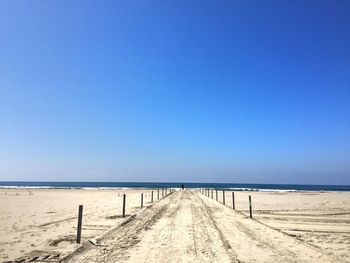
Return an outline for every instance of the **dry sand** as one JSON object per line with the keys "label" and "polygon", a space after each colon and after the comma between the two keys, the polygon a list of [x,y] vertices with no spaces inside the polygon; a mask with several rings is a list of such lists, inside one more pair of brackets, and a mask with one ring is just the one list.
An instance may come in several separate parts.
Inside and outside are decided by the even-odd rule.
{"label": "dry sand", "polygon": [[[122,194],[127,194],[126,209],[126,215],[133,214],[140,210],[140,193],[144,193],[145,206],[150,205],[151,190],[62,190],[54,189],[16,190],[0,189],[0,262],[12,260],[24,256],[29,257],[33,256],[61,255],[56,258],[61,257],[75,249],[78,245],[74,244],[76,240],[78,205],[84,205],[83,218],[82,241],[92,238],[107,231],[108,229],[122,221]],[[154,193],[155,201],[157,198],[157,192]]]}
{"label": "dry sand", "polygon": [[[8,260],[24,256],[27,262],[38,256],[34,262],[56,262],[60,260],[64,262],[241,262],[350,262],[350,193],[285,193],[263,192],[236,192],[236,211],[232,210],[232,192],[226,192],[226,206],[222,205],[222,191],[218,195],[218,203],[214,192],[212,199],[193,191],[178,191],[159,201],[141,210],[140,205],[140,190],[127,191],[129,208],[127,212],[131,216],[126,219],[115,216],[121,213],[122,191],[90,190],[35,190],[31,196],[26,190],[0,190],[0,197],[0,254],[0,260]],[[78,247],[75,243],[77,206],[84,203],[83,238],[84,244],[71,254],[68,253]],[[252,195],[254,220],[248,219],[248,194]],[[150,201],[149,190],[145,200]]]}
{"label": "dry sand", "polygon": [[[250,194],[252,198],[253,214],[255,219],[277,229],[281,230],[309,244],[319,248],[328,253],[337,255],[341,258],[350,262],[350,192],[325,192],[321,193],[313,192],[236,192],[235,197],[236,209],[243,212],[247,215],[249,214],[248,197]],[[225,192],[225,202],[227,206],[232,206],[232,192]],[[222,202],[222,192],[218,194],[219,201]]]}

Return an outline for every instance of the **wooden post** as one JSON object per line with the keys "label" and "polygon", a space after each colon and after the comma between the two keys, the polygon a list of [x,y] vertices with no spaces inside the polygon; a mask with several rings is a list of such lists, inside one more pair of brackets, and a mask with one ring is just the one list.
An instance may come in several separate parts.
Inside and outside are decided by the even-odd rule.
{"label": "wooden post", "polygon": [[213,199],[213,189],[211,189],[211,199]]}
{"label": "wooden post", "polygon": [[218,190],[216,188],[216,201],[218,201]]}
{"label": "wooden post", "polygon": [[151,192],[151,203],[153,203],[153,189]]}
{"label": "wooden post", "polygon": [[249,194],[249,206],[250,218],[252,218],[252,204],[251,197]]}
{"label": "wooden post", "polygon": [[159,187],[157,190],[157,198],[159,201]]}
{"label": "wooden post", "polygon": [[125,217],[125,212],[126,198],[126,194],[123,194],[123,203],[122,216]]}
{"label": "wooden post", "polygon": [[143,208],[143,193],[141,193],[141,208]]}
{"label": "wooden post", "polygon": [[232,205],[234,211],[235,209],[235,201],[234,192],[232,192]]}
{"label": "wooden post", "polygon": [[77,236],[76,243],[80,244],[81,240],[81,235],[82,223],[83,209],[83,205],[79,205],[78,219],[77,232]]}
{"label": "wooden post", "polygon": [[223,205],[225,205],[225,190],[223,190]]}

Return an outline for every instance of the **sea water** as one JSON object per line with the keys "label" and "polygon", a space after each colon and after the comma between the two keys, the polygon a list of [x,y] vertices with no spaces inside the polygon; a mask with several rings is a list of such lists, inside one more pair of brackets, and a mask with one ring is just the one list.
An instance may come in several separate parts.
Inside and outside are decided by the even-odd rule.
{"label": "sea water", "polygon": [[[0,181],[0,188],[15,189],[27,188],[58,189],[119,189],[138,188],[142,189],[167,188],[180,188],[182,183],[183,182],[104,182],[40,182],[18,181]],[[224,189],[236,191],[271,191],[282,192],[305,191],[314,191],[318,192],[325,191],[350,191],[350,185],[315,185],[293,184],[259,184],[237,183],[183,183],[186,188],[196,189],[197,188],[207,188]]]}

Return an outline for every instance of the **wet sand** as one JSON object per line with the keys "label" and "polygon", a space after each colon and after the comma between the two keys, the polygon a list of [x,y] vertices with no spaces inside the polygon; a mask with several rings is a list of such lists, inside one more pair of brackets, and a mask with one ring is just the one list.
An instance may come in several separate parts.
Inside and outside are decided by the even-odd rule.
{"label": "wet sand", "polygon": [[[1,260],[8,260],[21,257],[27,261],[37,257],[34,262],[56,262],[60,260],[64,262],[350,262],[349,252],[350,246],[350,193],[308,193],[236,192],[235,197],[237,212],[232,209],[232,192],[226,192],[225,199],[226,206],[222,205],[222,191],[218,195],[218,203],[215,199],[215,191],[212,199],[194,191],[178,191],[151,205],[149,191],[145,191],[146,208],[140,209],[140,190],[119,191],[95,190],[34,190],[31,195],[26,190],[0,190],[1,223],[0,242]],[[83,245],[79,247],[75,243],[77,206],[84,203],[83,236]],[[126,192],[130,201],[126,219],[120,218],[122,197],[122,192]],[[248,218],[248,195],[252,196],[254,221]]]}

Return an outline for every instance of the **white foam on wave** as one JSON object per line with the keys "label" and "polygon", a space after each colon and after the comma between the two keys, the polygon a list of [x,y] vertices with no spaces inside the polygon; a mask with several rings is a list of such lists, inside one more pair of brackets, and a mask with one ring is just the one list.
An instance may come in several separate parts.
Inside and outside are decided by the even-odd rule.
{"label": "white foam on wave", "polygon": [[[126,190],[143,189],[147,190],[147,189],[151,190],[152,189],[165,189],[165,186],[164,188],[160,187],[97,187],[99,186],[93,187],[83,187],[75,186],[77,187],[69,186],[22,186],[4,185],[0,185],[0,189],[70,189],[89,190]],[[182,188],[171,188],[176,190],[180,190]]]}
{"label": "white foam on wave", "polygon": [[229,190],[244,191],[250,191],[267,192],[300,192],[300,190],[292,189],[269,189],[253,188],[228,188]]}

